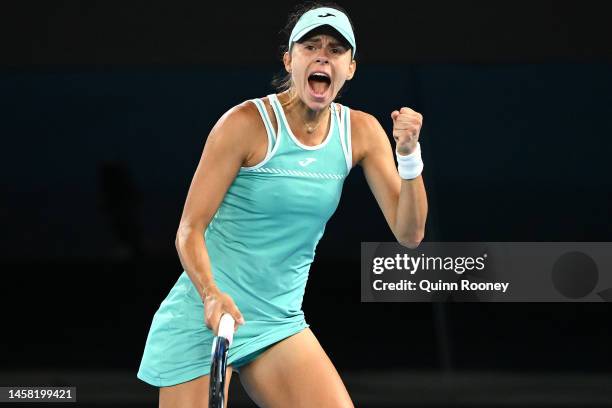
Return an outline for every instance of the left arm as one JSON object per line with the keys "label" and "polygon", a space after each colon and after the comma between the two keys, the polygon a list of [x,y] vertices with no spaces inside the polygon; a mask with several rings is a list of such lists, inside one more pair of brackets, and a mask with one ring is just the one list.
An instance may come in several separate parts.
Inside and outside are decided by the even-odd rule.
{"label": "left arm", "polygon": [[[376,118],[366,113],[352,110],[352,129],[354,141],[358,148],[357,156],[358,162],[362,167],[368,184],[383,213],[386,220],[392,232],[399,243],[410,248],[416,248],[423,239],[428,207],[426,193],[421,174],[413,179],[401,179],[398,173],[394,158],[394,153],[386,133]],[[406,155],[412,152],[416,147],[422,122],[422,115],[407,108],[402,108],[399,112],[395,110],[392,114],[394,125],[393,135],[396,142],[397,152],[402,155]]]}

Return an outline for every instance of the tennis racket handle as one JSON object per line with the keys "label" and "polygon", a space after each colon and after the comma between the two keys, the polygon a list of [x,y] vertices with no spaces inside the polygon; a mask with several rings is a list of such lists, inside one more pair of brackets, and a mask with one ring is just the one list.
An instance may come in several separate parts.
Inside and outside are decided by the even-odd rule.
{"label": "tennis racket handle", "polygon": [[231,315],[227,313],[225,313],[221,316],[218,332],[218,336],[221,336],[227,339],[230,345],[232,344],[234,328],[235,321]]}

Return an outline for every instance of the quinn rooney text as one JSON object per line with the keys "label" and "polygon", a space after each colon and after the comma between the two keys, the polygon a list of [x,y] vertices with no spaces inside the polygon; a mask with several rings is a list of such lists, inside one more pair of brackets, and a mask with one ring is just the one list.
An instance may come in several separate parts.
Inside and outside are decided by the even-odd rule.
{"label": "quinn rooney text", "polygon": [[379,291],[413,291],[419,289],[426,292],[445,291],[499,291],[506,293],[509,286],[509,282],[473,282],[463,279],[458,282],[445,282],[441,280],[434,282],[424,279],[417,282],[403,279],[397,282],[385,282],[381,280],[375,280],[372,285],[374,290]]}

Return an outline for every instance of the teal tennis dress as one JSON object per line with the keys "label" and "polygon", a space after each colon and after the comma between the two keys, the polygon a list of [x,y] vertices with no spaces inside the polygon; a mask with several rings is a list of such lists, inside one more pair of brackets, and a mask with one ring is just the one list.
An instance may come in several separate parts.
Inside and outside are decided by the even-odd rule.
{"label": "teal tennis dress", "polygon": [[[331,102],[331,126],[328,134],[321,144],[316,146],[305,146],[293,135],[276,94],[268,96],[275,113],[278,131],[276,135],[262,99],[251,100],[257,107],[267,130],[268,150],[264,160],[255,166],[241,168],[204,234],[215,283],[220,290],[230,295],[243,315],[246,323],[238,327],[228,354],[228,363],[237,371],[272,345],[309,327],[302,310],[302,303],[310,267],[327,222],[337,208],[344,181],[352,166],[350,119],[350,109]],[[153,317],[137,377],[154,386],[171,386],[209,374],[213,333],[204,323],[204,303],[184,270]]]}

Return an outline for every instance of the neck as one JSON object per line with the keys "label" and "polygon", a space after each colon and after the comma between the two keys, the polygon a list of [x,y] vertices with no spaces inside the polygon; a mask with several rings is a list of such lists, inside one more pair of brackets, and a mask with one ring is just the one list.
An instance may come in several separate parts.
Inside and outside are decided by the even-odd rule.
{"label": "neck", "polygon": [[300,125],[300,128],[306,131],[309,127],[315,131],[319,130],[324,127],[323,124],[329,118],[330,110],[328,106],[320,110],[313,110],[301,100],[297,94],[290,90],[282,93],[282,98],[281,102],[285,110],[286,114],[293,116]]}

